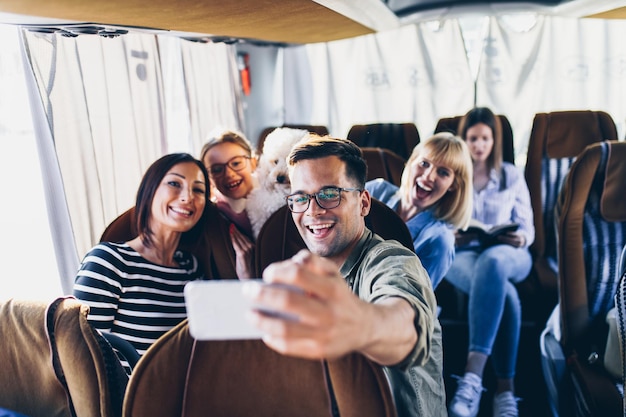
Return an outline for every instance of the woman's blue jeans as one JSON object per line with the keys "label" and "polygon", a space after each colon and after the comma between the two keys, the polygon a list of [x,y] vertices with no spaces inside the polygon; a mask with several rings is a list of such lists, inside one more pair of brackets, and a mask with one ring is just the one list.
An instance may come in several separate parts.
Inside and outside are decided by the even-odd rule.
{"label": "woman's blue jeans", "polygon": [[491,355],[497,377],[503,379],[514,378],[521,324],[521,307],[519,297],[514,284],[523,281],[528,275],[532,265],[532,258],[527,248],[518,248],[502,244],[489,247],[482,252],[478,249],[457,250],[454,260],[446,276],[449,282],[468,295],[469,351]]}

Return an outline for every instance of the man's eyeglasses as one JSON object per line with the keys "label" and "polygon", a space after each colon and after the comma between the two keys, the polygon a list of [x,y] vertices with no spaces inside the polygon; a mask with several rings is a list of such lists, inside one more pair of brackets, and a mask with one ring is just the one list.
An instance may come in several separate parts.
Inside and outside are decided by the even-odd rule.
{"label": "man's eyeglasses", "polygon": [[347,192],[356,191],[361,192],[363,189],[355,188],[326,187],[314,194],[296,193],[286,196],[286,199],[289,210],[294,213],[301,213],[307,211],[310,205],[310,201],[314,198],[319,207],[326,209],[332,209],[338,207],[341,202],[341,192],[343,191]]}
{"label": "man's eyeglasses", "polygon": [[214,164],[209,167],[209,172],[212,177],[220,177],[224,175],[226,171],[226,166],[232,170],[237,172],[243,170],[247,165],[247,161],[252,157],[244,155],[236,156],[230,159],[224,164]]}

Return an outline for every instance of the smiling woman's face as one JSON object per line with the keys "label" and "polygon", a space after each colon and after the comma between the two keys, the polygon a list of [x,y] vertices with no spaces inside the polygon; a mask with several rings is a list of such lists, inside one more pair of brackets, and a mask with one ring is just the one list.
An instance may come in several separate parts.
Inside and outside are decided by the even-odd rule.
{"label": "smiling woman's face", "polygon": [[200,168],[193,162],[184,162],[175,165],[166,173],[156,190],[151,204],[150,229],[156,232],[160,229],[164,228],[178,232],[184,232],[189,230],[198,222],[205,208],[207,187],[205,183],[204,175]]}
{"label": "smiling woman's face", "polygon": [[437,162],[433,160],[427,150],[425,150],[413,160],[409,166],[410,200],[414,206],[422,211],[432,206],[436,203],[449,191],[453,190],[455,175],[453,169]]}

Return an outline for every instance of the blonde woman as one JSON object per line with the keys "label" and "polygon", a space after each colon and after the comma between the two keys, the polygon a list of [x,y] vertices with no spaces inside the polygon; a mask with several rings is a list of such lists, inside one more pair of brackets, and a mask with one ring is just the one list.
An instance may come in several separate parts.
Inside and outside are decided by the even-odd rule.
{"label": "blonde woman", "polygon": [[436,134],[415,147],[404,169],[400,187],[382,179],[373,180],[366,183],[366,188],[372,196],[396,211],[405,222],[412,236],[415,251],[429,275],[434,289],[445,275],[453,261],[455,253],[455,230],[466,227],[471,216],[472,200],[472,161],[468,148],[462,139],[450,133],[441,133]]}

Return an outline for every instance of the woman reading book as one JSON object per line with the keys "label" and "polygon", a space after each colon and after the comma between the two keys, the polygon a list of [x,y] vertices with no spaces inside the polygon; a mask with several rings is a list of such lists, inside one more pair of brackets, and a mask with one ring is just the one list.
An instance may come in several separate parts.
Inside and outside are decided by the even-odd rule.
{"label": "woman reading book", "polygon": [[438,133],[417,145],[414,149],[403,171],[400,188],[382,178],[366,182],[366,188],[372,196],[396,211],[405,222],[411,234],[415,251],[429,275],[434,289],[443,278],[453,261],[455,250],[454,229],[466,227],[471,215],[471,197],[472,163],[469,151],[461,138],[450,133]]}
{"label": "woman reading book", "polygon": [[515,230],[497,235],[491,244],[472,244],[475,237],[468,233],[457,233],[457,254],[445,279],[469,295],[468,304],[469,346],[464,377],[460,378],[456,393],[450,405],[449,413],[450,417],[472,417],[477,415],[481,396],[483,391],[482,376],[488,358],[491,354],[497,380],[497,386],[493,406],[493,415],[518,416],[517,401],[514,395],[514,377],[521,323],[521,308],[519,298],[514,284],[524,280],[530,272],[532,261],[528,247],[534,240],[533,216],[528,187],[522,173],[512,164],[502,161],[502,137],[499,119],[487,108],[474,108],[461,119],[458,131],[467,143],[473,162],[473,219],[491,227],[511,223],[518,225]]}

